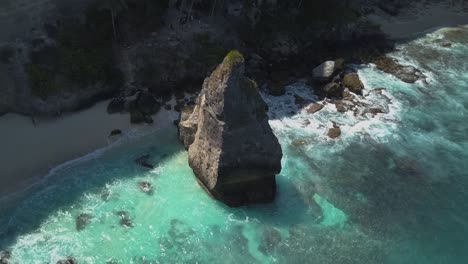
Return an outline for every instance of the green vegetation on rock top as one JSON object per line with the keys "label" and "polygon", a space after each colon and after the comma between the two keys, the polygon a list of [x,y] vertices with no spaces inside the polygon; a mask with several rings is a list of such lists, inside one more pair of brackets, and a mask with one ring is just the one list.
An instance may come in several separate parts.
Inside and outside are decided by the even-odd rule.
{"label": "green vegetation on rock top", "polygon": [[238,65],[240,64],[244,64],[245,61],[243,56],[240,52],[236,50],[231,50],[226,56],[223,62],[223,64],[230,66],[228,67],[233,67]]}

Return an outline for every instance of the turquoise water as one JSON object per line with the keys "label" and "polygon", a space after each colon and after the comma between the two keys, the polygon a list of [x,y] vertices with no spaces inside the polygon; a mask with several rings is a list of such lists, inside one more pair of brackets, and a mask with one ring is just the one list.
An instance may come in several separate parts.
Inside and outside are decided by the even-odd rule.
{"label": "turquoise water", "polygon": [[[468,263],[468,29],[460,29],[461,33],[434,33],[403,45],[392,55],[418,67],[429,77],[427,83],[406,84],[377,70],[371,65],[355,65],[366,86],[366,97],[361,102],[385,108],[388,113],[374,116],[362,112],[339,114],[331,103],[313,116],[293,105],[294,93],[311,100],[317,99],[306,86],[299,83],[287,88],[287,95],[282,97],[263,96],[270,106],[271,124],[283,147],[283,170],[277,178],[278,194],[274,204],[245,208],[229,208],[212,199],[199,187],[187,162],[187,154],[177,140],[174,126],[111,147],[107,150],[67,164],[56,169],[13,209],[3,212],[0,217],[0,248],[12,250],[12,263],[55,263],[66,256],[73,256],[81,263],[371,263]],[[151,163],[158,165],[154,170],[144,170],[132,162],[144,153],[151,153]],[[332,120],[342,127],[342,137],[331,141],[326,135],[328,128],[332,127]],[[85,212],[91,218],[81,231],[77,231],[76,218]],[[143,181],[149,181],[155,189],[152,194],[141,193],[138,184]],[[437,43],[439,38],[448,38],[453,44],[452,48],[443,48]],[[131,223],[131,227],[121,225],[122,210]],[[381,95],[372,90],[380,87],[386,88]],[[297,139],[305,142],[300,146],[292,145]]]}

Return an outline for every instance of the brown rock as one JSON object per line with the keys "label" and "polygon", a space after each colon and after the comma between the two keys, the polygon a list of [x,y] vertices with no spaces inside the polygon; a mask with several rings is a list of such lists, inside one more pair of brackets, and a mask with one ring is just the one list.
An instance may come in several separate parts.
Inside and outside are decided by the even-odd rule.
{"label": "brown rock", "polygon": [[334,124],[333,128],[330,128],[327,135],[331,138],[334,139],[335,139],[341,136],[341,131],[340,127],[335,124]]}
{"label": "brown rock", "polygon": [[182,123],[192,122],[198,124],[193,142],[188,147],[190,165],[203,188],[215,198],[231,206],[240,206],[249,204],[270,202],[274,199],[276,192],[276,186],[275,175],[281,171],[282,149],[268,123],[267,106],[261,97],[257,85],[253,81],[245,77],[244,57],[238,51],[232,51],[208,78],[206,78],[195,109],[188,119]]}
{"label": "brown rock", "polygon": [[302,139],[295,139],[297,140],[293,140],[292,143],[293,146],[298,147],[304,146],[306,143],[306,141]]}
{"label": "brown rock", "polygon": [[345,75],[343,81],[344,86],[348,88],[353,93],[361,95],[364,88],[364,86],[360,79],[358,74],[356,73],[349,73]]}
{"label": "brown rock", "polygon": [[393,75],[398,78],[404,82],[409,83],[413,83],[417,81],[425,78],[424,74],[423,74],[417,69],[412,66],[404,66],[399,63],[395,60],[389,57],[385,56],[377,57],[373,62],[377,67],[380,70]]}
{"label": "brown rock", "polygon": [[[188,106],[183,108],[180,115],[180,120],[179,124],[178,129],[179,138],[186,148],[187,149],[193,143],[195,134],[197,130],[198,126],[198,110],[194,111],[196,107],[190,106]],[[195,112],[195,114],[191,114]]]}
{"label": "brown rock", "polygon": [[313,103],[315,104],[310,105],[307,109],[306,111],[311,114],[313,114],[319,111],[324,108],[324,105],[317,103]]}

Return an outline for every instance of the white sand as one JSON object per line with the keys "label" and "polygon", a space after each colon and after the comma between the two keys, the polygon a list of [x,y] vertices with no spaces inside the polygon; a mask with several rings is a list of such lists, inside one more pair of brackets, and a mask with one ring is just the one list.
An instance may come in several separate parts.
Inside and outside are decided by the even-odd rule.
{"label": "white sand", "polygon": [[468,9],[465,9],[459,0],[453,7],[450,0],[437,3],[425,4],[421,3],[416,5],[416,6],[403,11],[396,17],[391,16],[381,11],[367,16],[370,20],[380,25],[383,32],[387,34],[390,39],[403,39],[415,37],[424,32],[429,32],[440,28],[464,25],[468,24]]}
{"label": "white sand", "polygon": [[36,120],[36,127],[30,118],[14,114],[6,114],[0,118],[0,197],[7,195],[25,188],[47,174],[50,169],[66,161],[74,159],[108,145],[111,141],[108,136],[112,130],[119,129],[126,133],[132,130],[142,130],[154,128],[154,126],[168,125],[174,117],[174,113],[170,114],[163,109],[152,119],[155,119],[154,125],[131,125],[129,114],[117,114],[111,115],[107,114],[106,109],[108,102],[101,102],[86,110],[74,113],[65,114],[59,118],[51,120]]}

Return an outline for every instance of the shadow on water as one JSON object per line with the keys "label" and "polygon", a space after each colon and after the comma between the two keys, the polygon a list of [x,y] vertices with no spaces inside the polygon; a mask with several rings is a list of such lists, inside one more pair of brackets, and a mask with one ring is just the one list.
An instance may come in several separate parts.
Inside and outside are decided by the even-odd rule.
{"label": "shadow on water", "polygon": [[[450,168],[451,164],[463,164],[468,156],[460,152],[457,158],[449,155],[453,150],[439,142],[435,148],[418,149],[413,145],[414,137],[401,136],[385,144],[369,141],[355,142],[346,147],[336,156],[332,156],[325,162],[315,155],[304,155],[300,151],[289,157],[289,163],[301,162],[307,164],[304,168],[298,167],[296,171],[303,171],[296,175],[278,176],[278,196],[276,201],[269,205],[237,209],[227,209],[238,221],[244,221],[247,217],[256,218],[267,225],[284,227],[296,225],[312,219],[318,223],[322,213],[321,209],[313,198],[314,194],[319,194],[341,209],[350,217],[350,221],[358,225],[369,235],[380,239],[410,236],[418,240],[427,241],[435,251],[446,242],[454,255],[466,256],[466,235],[468,231],[468,210],[467,199],[468,179],[466,179],[466,165],[462,165],[458,168]],[[17,207],[1,212],[0,225],[0,249],[7,248],[13,244],[19,236],[33,232],[54,212],[75,203],[86,193],[99,193],[106,190],[106,185],[119,180],[135,177],[145,173],[145,169],[138,167],[133,161],[144,153],[152,154],[151,163],[157,164],[184,149],[175,136],[175,131],[171,130],[170,135],[157,139],[145,137],[139,139],[137,144],[117,146],[112,152],[107,152],[96,158],[70,165],[56,171],[46,180],[34,188],[27,197],[17,202]],[[277,106],[285,107],[285,111],[278,111],[282,114],[272,119],[288,117],[298,113],[299,109],[295,100],[302,100],[290,94],[284,103],[279,101]],[[297,246],[304,246],[304,239],[314,239],[317,230],[307,229],[302,231],[297,227]],[[416,123],[416,127],[408,127],[412,130],[434,127],[434,123],[426,115],[424,124]],[[302,98],[309,102],[315,102],[317,97],[303,95]],[[462,137],[461,143],[466,139],[464,134],[457,132],[454,136]],[[289,249],[283,249],[284,254],[296,252]],[[177,240],[179,231],[175,230],[173,235]],[[440,157],[426,155],[435,152]],[[244,242],[241,236],[233,240]],[[110,164],[107,160],[120,160]],[[327,232],[323,237],[331,237]],[[235,229],[232,234],[241,232]],[[448,124],[456,127],[455,123]]]}
{"label": "shadow on water", "polygon": [[104,203],[108,197],[107,185],[117,181],[145,175],[149,170],[136,164],[135,160],[146,154],[151,154],[148,162],[155,165],[165,161],[175,154],[184,151],[183,146],[178,142],[174,128],[169,130],[148,135],[117,145],[111,146],[112,150],[104,152],[96,156],[92,153],[82,158],[58,168],[53,171],[42,181],[36,185],[14,202],[15,206],[10,207],[1,213],[0,222],[0,249],[6,249],[14,244],[19,236],[36,231],[40,226],[50,215],[59,210],[68,210],[71,204],[76,204],[86,193],[100,193]]}

